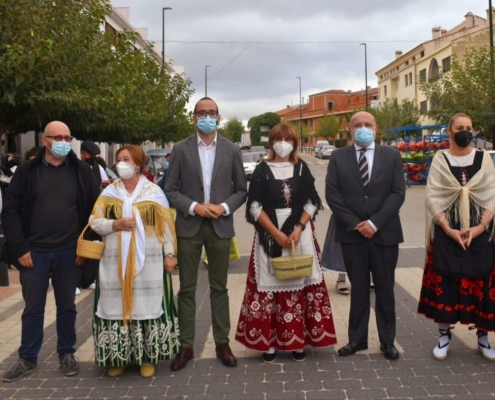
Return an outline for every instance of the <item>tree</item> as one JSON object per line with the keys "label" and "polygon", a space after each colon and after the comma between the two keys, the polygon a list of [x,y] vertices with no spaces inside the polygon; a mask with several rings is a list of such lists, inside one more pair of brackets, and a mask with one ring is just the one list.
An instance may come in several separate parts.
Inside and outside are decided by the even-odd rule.
{"label": "tree", "polygon": [[419,82],[419,87],[429,101],[430,109],[427,114],[438,123],[447,123],[452,115],[459,113],[465,113],[470,116],[475,127],[481,132],[486,132],[494,125],[495,119],[493,111],[495,99],[495,83],[490,58],[490,48],[484,47],[478,49],[474,48],[466,50],[462,63],[458,58],[454,57],[450,70],[442,72],[437,79]]}
{"label": "tree", "polygon": [[241,142],[242,135],[245,131],[244,125],[243,125],[242,121],[238,119],[239,118],[235,116],[229,118],[224,125],[224,130],[223,135],[230,140],[235,143]]}
{"label": "tree", "polygon": [[266,126],[270,129],[281,122],[280,116],[272,112],[268,112],[263,114],[250,118],[248,122],[248,128],[250,128],[251,132],[250,136],[252,145],[259,145],[262,134],[260,127],[262,126]]}
{"label": "tree", "polygon": [[388,98],[383,102],[381,103],[378,109],[371,109],[370,111],[374,116],[378,127],[377,138],[384,141],[386,138],[386,131],[391,128],[412,125],[418,125],[420,118],[420,111],[413,100],[404,99],[400,104],[396,98],[392,99]]}
{"label": "tree", "polygon": [[330,115],[325,114],[323,118],[319,120],[317,128],[315,132],[317,136],[320,136],[326,139],[332,138],[334,140],[342,126],[341,120],[339,121],[338,117],[332,114]]}
{"label": "tree", "polygon": [[32,129],[41,130],[50,120],[59,119],[69,124],[72,134],[82,139],[90,137],[95,140],[138,143],[163,134],[167,126],[183,126],[173,119],[187,119],[184,112],[185,106],[192,92],[189,81],[179,76],[172,76],[161,69],[151,44],[140,50],[136,49],[136,36],[131,32],[116,32],[101,30],[111,9],[109,0],[87,0],[80,2],[69,0],[39,0],[35,2],[28,0],[0,0],[0,135],[6,132],[19,133]]}

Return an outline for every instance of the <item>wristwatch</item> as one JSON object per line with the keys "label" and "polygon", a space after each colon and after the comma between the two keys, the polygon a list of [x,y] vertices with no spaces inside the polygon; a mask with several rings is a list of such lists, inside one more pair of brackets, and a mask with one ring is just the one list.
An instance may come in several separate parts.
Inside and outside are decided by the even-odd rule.
{"label": "wristwatch", "polygon": [[175,255],[173,253],[169,253],[164,256],[166,257],[170,257],[175,258]]}
{"label": "wristwatch", "polygon": [[306,225],[302,224],[304,223],[299,222],[295,225],[301,227],[302,231],[304,231],[306,227]]}

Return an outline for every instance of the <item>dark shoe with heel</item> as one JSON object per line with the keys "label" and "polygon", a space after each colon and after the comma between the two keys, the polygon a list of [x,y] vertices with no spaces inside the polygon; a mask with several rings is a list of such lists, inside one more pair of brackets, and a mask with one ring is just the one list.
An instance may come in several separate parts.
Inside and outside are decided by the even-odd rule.
{"label": "dark shoe with heel", "polygon": [[181,350],[176,356],[171,365],[171,370],[174,371],[178,371],[186,367],[189,360],[192,360],[194,357],[194,353],[192,348],[186,348],[182,347]]}
{"label": "dark shoe with heel", "polygon": [[368,344],[366,343],[356,343],[352,342],[350,343],[349,343],[345,346],[341,347],[338,351],[338,355],[343,356],[347,356],[355,354],[358,351],[367,350],[368,348]]}
{"label": "dark shoe with heel", "polygon": [[216,348],[216,354],[217,358],[219,358],[224,365],[232,367],[237,366],[237,360],[235,356],[233,354],[228,343],[222,343],[224,344],[217,345]]}

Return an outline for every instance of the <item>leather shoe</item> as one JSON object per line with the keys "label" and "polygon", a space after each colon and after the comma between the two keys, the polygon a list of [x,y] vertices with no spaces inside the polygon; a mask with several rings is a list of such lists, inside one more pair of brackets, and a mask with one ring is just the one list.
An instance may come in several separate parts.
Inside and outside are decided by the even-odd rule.
{"label": "leather shoe", "polygon": [[192,348],[188,348],[182,347],[180,352],[177,354],[175,358],[171,364],[171,370],[173,371],[177,371],[182,369],[186,367],[189,360],[193,359],[194,357],[193,349]]}
{"label": "leather shoe", "polygon": [[345,346],[341,347],[338,351],[338,355],[343,356],[347,356],[355,354],[358,351],[364,350],[368,349],[368,345],[365,341],[365,343],[356,343],[353,342],[349,343]]}
{"label": "leather shoe", "polygon": [[399,353],[398,351],[392,343],[392,345],[380,344],[380,351],[384,352],[384,357],[387,359],[394,360],[399,358]]}
{"label": "leather shoe", "polygon": [[219,358],[224,365],[234,367],[232,366],[237,366],[237,360],[235,356],[233,354],[228,343],[223,343],[221,344],[216,346],[216,354],[217,358]]}

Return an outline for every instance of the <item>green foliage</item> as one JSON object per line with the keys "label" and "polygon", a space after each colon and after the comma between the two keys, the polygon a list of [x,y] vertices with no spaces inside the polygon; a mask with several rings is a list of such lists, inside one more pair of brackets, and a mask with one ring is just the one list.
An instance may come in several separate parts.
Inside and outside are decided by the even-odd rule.
{"label": "green foliage", "polygon": [[187,102],[192,92],[189,81],[180,76],[173,76],[162,70],[151,45],[142,50],[136,50],[136,36],[131,32],[104,32],[105,18],[111,11],[109,0],[86,0],[80,3],[69,0],[14,0],[0,0],[0,133],[9,132],[15,133],[43,129],[47,122],[56,119],[66,122],[75,136],[82,139],[90,138],[98,141],[139,143],[145,140],[165,139],[181,133],[189,120],[184,111]]}
{"label": "green foliage", "polygon": [[315,132],[316,136],[320,136],[328,140],[330,138],[335,138],[339,132],[342,126],[342,124],[338,117],[332,114],[330,115],[325,114],[323,118],[319,120],[317,128]]}
{"label": "green foliage", "polygon": [[229,118],[226,122],[223,127],[223,135],[234,143],[241,142],[242,134],[246,131],[242,122],[238,117],[234,116]]}
{"label": "green foliage", "polygon": [[[301,139],[301,125],[299,121],[288,121],[289,124],[293,125],[299,139],[299,142]],[[305,140],[306,139],[309,137],[310,133],[310,129],[308,125],[304,123],[302,125],[302,136]]]}
{"label": "green foliage", "polygon": [[341,148],[347,146],[347,139],[335,139],[334,142],[335,147],[337,148]]}
{"label": "green foliage", "polygon": [[479,49],[473,48],[466,51],[463,62],[454,57],[450,70],[441,73],[439,79],[420,82],[419,87],[429,101],[429,115],[438,123],[448,123],[450,117],[457,113],[465,113],[470,116],[476,129],[482,132],[487,132],[495,123],[494,107],[495,99],[495,83],[489,48],[485,47]]}
{"label": "green foliage", "polygon": [[420,111],[413,100],[404,99],[400,104],[397,99],[392,99],[388,98],[383,102],[381,103],[378,109],[371,109],[368,111],[374,115],[378,127],[377,138],[384,141],[386,138],[386,130],[391,128],[412,125],[418,125],[420,118]]}
{"label": "green foliage", "polygon": [[263,114],[250,118],[248,122],[248,128],[250,128],[251,132],[250,136],[252,145],[259,145],[262,134],[260,130],[260,126],[268,126],[270,129],[282,121],[276,113],[268,112]]}

